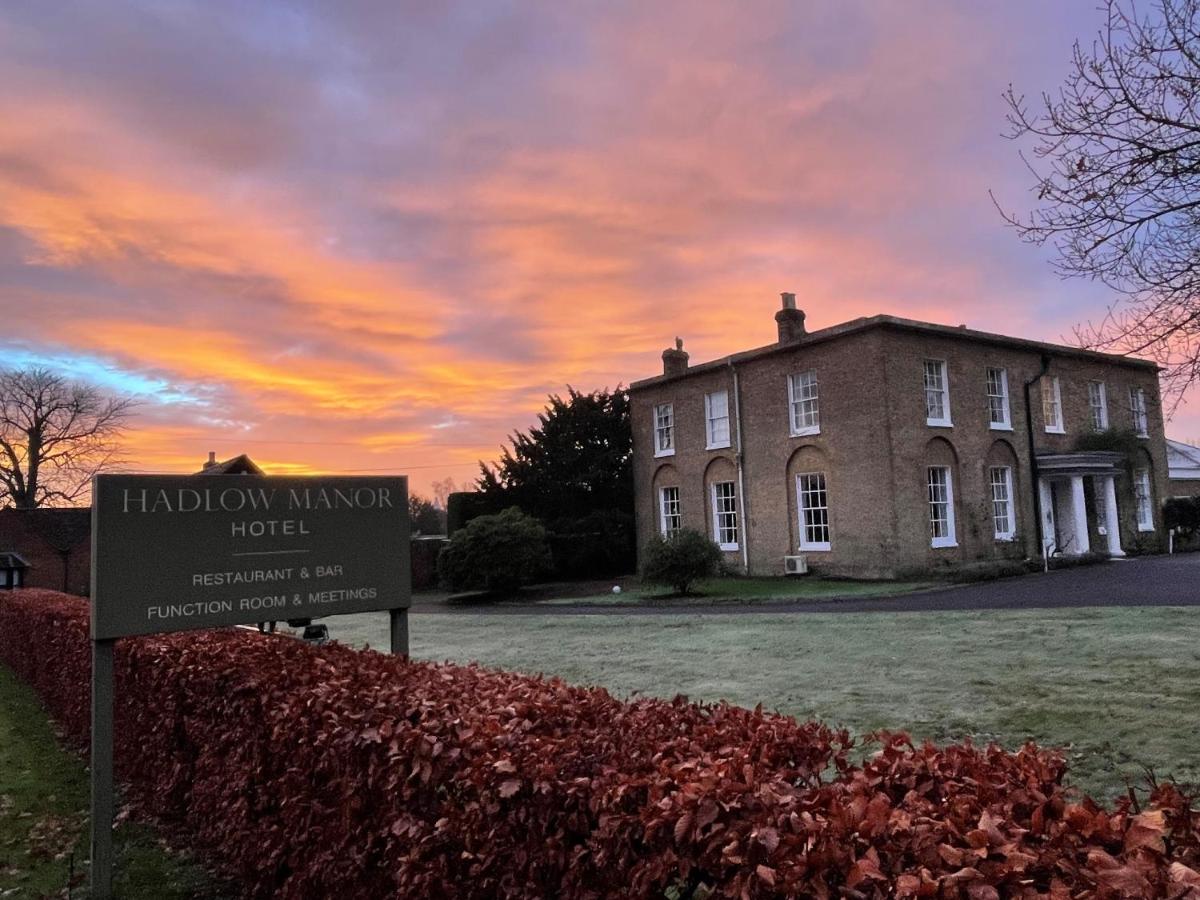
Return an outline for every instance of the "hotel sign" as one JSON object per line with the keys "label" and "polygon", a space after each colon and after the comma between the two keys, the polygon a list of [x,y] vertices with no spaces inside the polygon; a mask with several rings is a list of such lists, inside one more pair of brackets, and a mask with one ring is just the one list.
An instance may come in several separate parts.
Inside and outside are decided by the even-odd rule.
{"label": "hotel sign", "polygon": [[99,475],[94,481],[93,506],[92,640],[258,622],[409,607],[409,530],[406,477],[175,476]]}

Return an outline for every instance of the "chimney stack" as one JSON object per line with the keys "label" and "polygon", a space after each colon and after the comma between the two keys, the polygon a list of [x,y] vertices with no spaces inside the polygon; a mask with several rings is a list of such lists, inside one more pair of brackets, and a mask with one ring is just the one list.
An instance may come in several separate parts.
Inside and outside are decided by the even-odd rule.
{"label": "chimney stack", "polygon": [[664,350],[662,354],[663,366],[663,374],[669,376],[683,374],[688,368],[689,354],[683,350],[683,340],[676,336],[675,347]]}
{"label": "chimney stack", "polygon": [[796,308],[795,294],[790,292],[781,292],[782,307],[775,315],[778,331],[778,342],[782,344],[795,342],[802,339],[806,335],[805,320],[805,313],[801,310]]}
{"label": "chimney stack", "polygon": [[215,451],[209,451],[208,459],[203,468],[208,469],[213,467],[217,465],[217,463]]}

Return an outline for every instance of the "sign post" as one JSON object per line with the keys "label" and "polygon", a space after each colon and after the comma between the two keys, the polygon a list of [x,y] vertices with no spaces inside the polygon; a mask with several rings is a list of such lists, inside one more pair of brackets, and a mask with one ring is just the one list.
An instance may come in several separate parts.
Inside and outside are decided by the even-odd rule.
{"label": "sign post", "polygon": [[91,710],[91,813],[90,836],[91,862],[90,878],[94,900],[110,900],[113,865],[112,840],[112,825],[114,818],[113,750],[113,640],[93,641],[93,656]]}
{"label": "sign post", "polygon": [[389,610],[391,652],[407,656],[411,580],[406,477],[178,476],[98,475],[92,480],[92,594],[91,887],[94,900],[108,900],[112,897],[114,793],[113,759],[114,647],[117,638],[130,636],[381,610]]}

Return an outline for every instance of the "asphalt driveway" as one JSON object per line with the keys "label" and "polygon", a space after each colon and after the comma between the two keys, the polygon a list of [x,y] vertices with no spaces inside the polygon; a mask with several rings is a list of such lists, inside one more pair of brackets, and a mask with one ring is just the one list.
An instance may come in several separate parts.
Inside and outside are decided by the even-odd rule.
{"label": "asphalt driveway", "polygon": [[889,597],[837,600],[704,605],[607,606],[503,603],[485,606],[415,606],[413,611],[475,614],[610,615],[649,615],[689,613],[720,615],[743,615],[816,612],[822,613],[951,611],[956,610],[1158,606],[1200,606],[1200,553],[1108,561],[1104,563],[977,584],[947,587]]}

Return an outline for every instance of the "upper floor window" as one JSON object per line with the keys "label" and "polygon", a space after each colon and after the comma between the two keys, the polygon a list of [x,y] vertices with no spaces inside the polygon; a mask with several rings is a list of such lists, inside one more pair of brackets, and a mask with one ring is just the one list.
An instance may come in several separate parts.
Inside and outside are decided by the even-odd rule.
{"label": "upper floor window", "polygon": [[1011,424],[1010,405],[1007,372],[1005,368],[987,368],[987,391],[990,428],[996,430],[1011,430]]}
{"label": "upper floor window", "polygon": [[791,374],[788,379],[790,418],[790,433],[794,436],[818,434],[820,430],[819,415],[819,396],[818,383],[815,371]]}
{"label": "upper floor window", "polygon": [[655,457],[668,456],[675,454],[673,408],[671,403],[655,405],[654,412]]}
{"label": "upper floor window", "polygon": [[996,466],[989,469],[992,503],[994,535],[996,540],[1009,541],[1015,537],[1015,513],[1011,466]]}
{"label": "upper floor window", "polygon": [[948,467],[936,466],[927,468],[928,499],[930,530],[932,547],[956,547],[953,490],[951,472]]}
{"label": "upper floor window", "polygon": [[668,537],[682,528],[679,490],[678,486],[660,487],[660,529],[663,536]]}
{"label": "upper floor window", "polygon": [[1105,382],[1091,381],[1088,385],[1092,429],[1096,431],[1106,431],[1109,426],[1106,389]]}
{"label": "upper floor window", "polygon": [[1154,531],[1151,482],[1149,470],[1143,468],[1136,470],[1133,482],[1134,490],[1137,525],[1139,531]]}
{"label": "upper floor window", "polygon": [[799,517],[800,550],[824,551],[831,550],[828,500],[824,473],[805,473],[797,476],[797,490]]}
{"label": "upper floor window", "polygon": [[1131,414],[1135,431],[1139,437],[1148,437],[1148,420],[1144,390],[1139,387],[1130,387],[1129,392],[1129,398]]}
{"label": "upper floor window", "polygon": [[724,448],[730,446],[730,432],[727,391],[723,390],[706,394],[705,399],[707,449]]}
{"label": "upper floor window", "polygon": [[735,482],[715,482],[712,486],[713,527],[714,536],[721,550],[738,550],[738,530]]}
{"label": "upper floor window", "polygon": [[1055,433],[1065,433],[1062,411],[1060,381],[1058,377],[1048,378],[1044,377],[1041,382],[1044,427],[1046,432]]}
{"label": "upper floor window", "polygon": [[946,362],[941,360],[924,360],[924,384],[927,418],[927,424],[933,426],[951,426]]}

